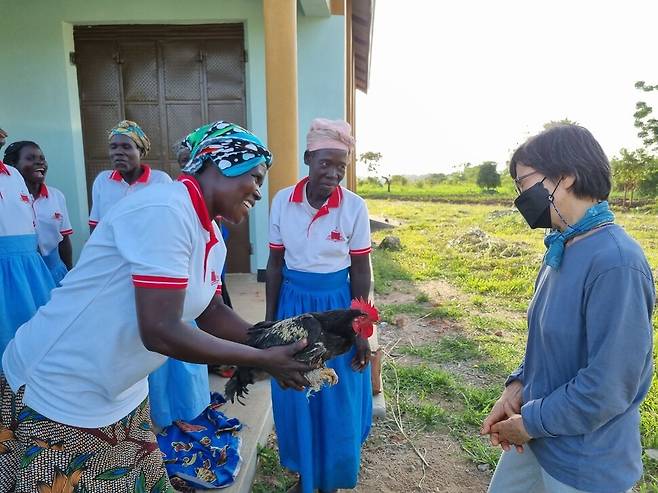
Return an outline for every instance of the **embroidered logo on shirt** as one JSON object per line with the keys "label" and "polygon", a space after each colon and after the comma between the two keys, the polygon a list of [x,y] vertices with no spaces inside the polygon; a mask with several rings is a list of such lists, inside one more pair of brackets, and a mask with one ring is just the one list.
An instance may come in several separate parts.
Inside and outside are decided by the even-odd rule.
{"label": "embroidered logo on shirt", "polygon": [[331,231],[327,239],[337,242],[342,241],[344,241],[344,238],[341,232],[337,230],[332,230],[334,231]]}
{"label": "embroidered logo on shirt", "polygon": [[211,285],[217,285],[219,282],[219,277],[218,277],[216,272],[215,271],[211,271]]}
{"label": "embroidered logo on shirt", "polygon": [[24,202],[29,204],[30,200],[29,201],[29,196],[21,193],[20,195],[20,199]]}
{"label": "embroidered logo on shirt", "polygon": [[54,219],[59,220],[62,218],[62,214],[58,212],[55,212],[53,216]]}

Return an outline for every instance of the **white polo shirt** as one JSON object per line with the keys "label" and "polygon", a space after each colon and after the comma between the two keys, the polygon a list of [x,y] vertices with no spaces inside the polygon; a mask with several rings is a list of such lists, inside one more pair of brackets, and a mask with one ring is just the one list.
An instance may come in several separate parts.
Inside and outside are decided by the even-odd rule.
{"label": "white polo shirt", "polygon": [[115,204],[128,195],[141,190],[150,185],[161,183],[171,183],[171,178],[163,171],[151,169],[148,165],[142,165],[144,171],[138,180],[131,185],[126,182],[118,171],[114,170],[107,170],[99,173],[94,182],[92,188],[92,206],[89,219],[89,226],[96,226],[109,210]]}
{"label": "white polo shirt", "polygon": [[278,191],[272,202],[270,212],[270,222],[269,245],[271,249],[285,249],[284,258],[288,268],[303,272],[326,273],[336,272],[351,266],[351,256],[370,254],[371,248],[369,218],[366,203],[362,198],[348,190],[338,186],[320,209],[313,208],[309,203],[306,196],[307,177],[294,186]]}
{"label": "white polo shirt", "polygon": [[36,228],[38,239],[39,249],[42,255],[46,256],[52,252],[57,247],[64,237],[72,234],[73,230],[71,226],[67,210],[65,197],[62,192],[54,187],[48,187],[43,184],[37,197],[32,203],[36,220]]}
{"label": "white polo shirt", "polygon": [[0,236],[11,236],[35,234],[35,221],[31,196],[25,183],[23,178],[20,174],[17,169],[5,164],[0,161]]}
{"label": "white polo shirt", "polygon": [[53,291],[51,300],[29,321],[20,327],[2,357],[2,367],[13,391],[25,384],[24,403],[51,420],[69,425],[84,427],[102,427],[118,421],[137,407],[148,395],[147,376],[166,361],[166,356],[148,351],[140,338],[135,302],[135,286],[156,289],[186,289],[182,320],[194,320],[205,310],[212,298],[220,289],[220,274],[227,253],[219,229],[210,219],[198,183],[192,178],[186,177],[174,183],[157,185],[122,200],[105,216],[84,248],[78,263],[62,282],[62,287]]}

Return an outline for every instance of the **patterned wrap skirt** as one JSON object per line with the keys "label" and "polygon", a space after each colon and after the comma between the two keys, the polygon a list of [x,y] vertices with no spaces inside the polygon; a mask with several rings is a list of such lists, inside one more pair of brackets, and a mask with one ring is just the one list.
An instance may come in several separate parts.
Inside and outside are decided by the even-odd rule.
{"label": "patterned wrap skirt", "polygon": [[128,415],[116,423],[100,428],[82,428],[69,426],[52,421],[22,403],[24,386],[15,394],[2,374],[0,374],[0,493],[150,493],[173,492],[152,427],[147,399]]}

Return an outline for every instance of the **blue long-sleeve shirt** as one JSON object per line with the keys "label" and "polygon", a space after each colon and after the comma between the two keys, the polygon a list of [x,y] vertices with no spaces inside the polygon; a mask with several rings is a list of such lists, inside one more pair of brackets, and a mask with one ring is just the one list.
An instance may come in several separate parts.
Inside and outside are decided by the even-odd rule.
{"label": "blue long-sleeve shirt", "polygon": [[520,379],[524,383],[522,414],[524,424],[532,439],[529,443],[541,466],[554,478],[577,489],[599,493],[617,493],[628,490],[642,475],[639,406],[650,388],[652,376],[652,313],[656,297],[652,272],[639,245],[620,226],[612,225],[597,230],[568,246],[559,271],[543,265],[539,273],[534,296],[528,311],[528,340],[523,363],[511,377]]}

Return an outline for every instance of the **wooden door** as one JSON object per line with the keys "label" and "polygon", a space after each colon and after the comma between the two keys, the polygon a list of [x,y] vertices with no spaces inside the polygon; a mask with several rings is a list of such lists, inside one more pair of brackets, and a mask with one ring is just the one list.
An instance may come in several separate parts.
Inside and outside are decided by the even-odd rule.
{"label": "wooden door", "polygon": [[[219,24],[198,26],[158,25],[130,26],[79,26],[74,29],[75,61],[78,78],[88,192],[97,174],[108,167],[107,133],[119,120],[126,119],[136,121],[150,138],[152,147],[145,161],[154,168],[164,170],[174,178],[180,173],[172,147],[192,130],[207,122],[223,119],[246,126],[245,63],[243,24]],[[237,226],[229,226],[227,269],[231,272],[249,272],[251,251],[247,221]]]}

